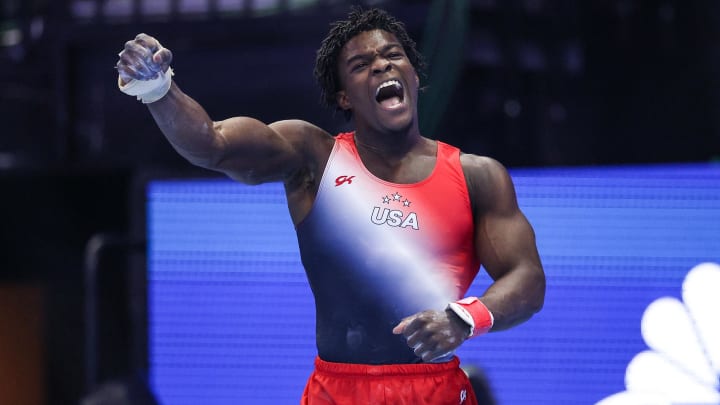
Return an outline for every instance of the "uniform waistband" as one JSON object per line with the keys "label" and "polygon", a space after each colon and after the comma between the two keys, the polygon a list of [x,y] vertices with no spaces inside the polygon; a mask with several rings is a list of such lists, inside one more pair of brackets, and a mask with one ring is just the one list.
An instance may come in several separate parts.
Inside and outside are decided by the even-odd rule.
{"label": "uniform waistband", "polygon": [[347,376],[380,376],[403,375],[403,376],[437,374],[444,373],[458,369],[460,363],[458,357],[454,356],[448,362],[440,363],[397,364],[385,365],[377,365],[329,362],[316,357],[315,362],[315,370],[322,373],[329,373]]}

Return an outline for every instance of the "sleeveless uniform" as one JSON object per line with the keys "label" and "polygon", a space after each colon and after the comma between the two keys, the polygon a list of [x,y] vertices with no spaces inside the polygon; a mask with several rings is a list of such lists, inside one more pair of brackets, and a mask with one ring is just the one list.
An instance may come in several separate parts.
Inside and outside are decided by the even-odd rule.
{"label": "sleeveless uniform", "polygon": [[[313,392],[325,395],[330,388],[326,383],[328,375],[337,377],[343,371],[355,376],[366,373],[388,376],[406,373],[423,376],[447,373],[460,381],[453,386],[452,404],[475,402],[458,402],[458,398],[472,393],[466,378],[451,354],[439,360],[439,364],[413,364],[422,362],[407,345],[404,336],[392,334],[392,329],[404,317],[427,309],[444,310],[448,303],[463,297],[477,273],[480,265],[473,246],[474,224],[467,187],[457,148],[438,141],[437,157],[434,169],[427,178],[412,184],[396,184],[379,179],[369,172],[360,159],[354,140],[354,132],[337,135],[310,214],[296,227],[301,257],[316,303],[316,339],[319,357],[304,396],[304,404],[387,403],[355,398],[356,402],[312,402]],[[430,384],[424,380],[418,386],[436,391],[440,388],[436,381]],[[400,389],[414,378],[398,378]],[[379,391],[387,394],[388,385]],[[394,400],[388,403],[405,403]]]}

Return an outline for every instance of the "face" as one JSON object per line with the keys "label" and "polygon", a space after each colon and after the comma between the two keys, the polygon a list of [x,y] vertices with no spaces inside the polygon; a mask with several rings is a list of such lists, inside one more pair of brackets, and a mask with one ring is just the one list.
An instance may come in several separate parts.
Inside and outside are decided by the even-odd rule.
{"label": "face", "polygon": [[401,44],[393,34],[380,30],[362,32],[351,39],[342,49],[338,61],[339,74],[342,88],[337,95],[338,104],[345,110],[352,110],[356,126],[382,132],[389,131],[395,132],[409,130],[416,122],[419,79]]}

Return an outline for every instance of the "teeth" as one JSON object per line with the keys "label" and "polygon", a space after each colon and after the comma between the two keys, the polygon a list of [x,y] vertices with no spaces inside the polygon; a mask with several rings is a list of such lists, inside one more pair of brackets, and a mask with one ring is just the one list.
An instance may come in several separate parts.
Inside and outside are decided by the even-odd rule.
{"label": "teeth", "polygon": [[389,80],[389,81],[382,83],[376,90],[376,94],[375,92],[376,98],[379,93],[381,89],[382,89],[389,86],[394,86],[401,87],[401,84],[396,80]]}

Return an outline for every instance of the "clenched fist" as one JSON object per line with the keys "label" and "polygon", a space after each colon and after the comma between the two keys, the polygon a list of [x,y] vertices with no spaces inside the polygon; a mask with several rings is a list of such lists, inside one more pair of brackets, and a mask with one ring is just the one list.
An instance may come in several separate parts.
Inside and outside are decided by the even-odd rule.
{"label": "clenched fist", "polygon": [[118,85],[121,91],[129,95],[135,96],[144,103],[151,103],[160,99],[169,91],[171,84],[171,78],[173,74],[170,64],[172,60],[172,52],[164,47],[154,38],[146,34],[141,33],[133,40],[126,42],[124,48],[119,55],[119,60],[116,65],[118,72]]}
{"label": "clenched fist", "polygon": [[119,55],[119,60],[116,65],[120,78],[124,84],[133,80],[149,80],[157,78],[159,72],[166,72],[168,69],[172,60],[172,52],[168,49],[163,47],[154,37],[141,33],[136,36],[134,40],[126,42],[124,48]]}
{"label": "clenched fist", "polygon": [[407,340],[408,346],[412,348],[417,356],[427,363],[448,355],[461,345],[469,336],[469,326],[465,323],[452,311],[441,311],[427,310],[405,318],[393,329],[393,334],[402,334]]}

